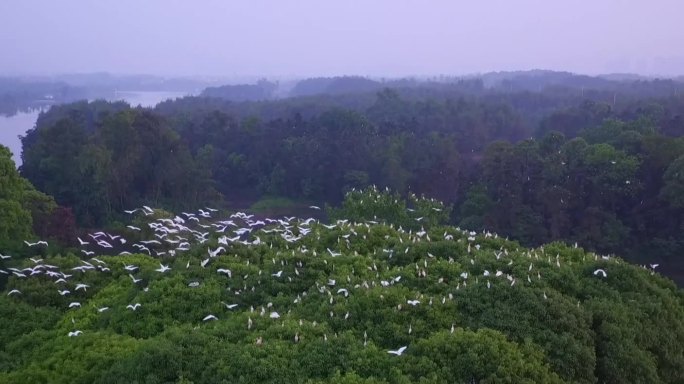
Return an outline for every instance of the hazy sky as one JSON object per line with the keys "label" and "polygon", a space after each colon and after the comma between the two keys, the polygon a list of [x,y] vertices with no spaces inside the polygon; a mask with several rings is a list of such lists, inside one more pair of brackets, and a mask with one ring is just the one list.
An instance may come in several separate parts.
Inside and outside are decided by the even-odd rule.
{"label": "hazy sky", "polygon": [[649,74],[684,74],[684,0],[422,0],[418,1],[386,0],[271,0],[186,0],[0,0],[0,74],[45,74],[106,71],[117,73],[145,73],[166,75],[281,76],[352,74],[379,76],[446,74],[458,75],[485,71],[541,68],[587,73],[634,72]]}

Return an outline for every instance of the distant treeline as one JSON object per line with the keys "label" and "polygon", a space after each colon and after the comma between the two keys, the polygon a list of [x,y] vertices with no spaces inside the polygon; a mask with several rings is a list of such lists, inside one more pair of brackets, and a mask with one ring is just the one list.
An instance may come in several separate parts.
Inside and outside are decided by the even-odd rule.
{"label": "distant treeline", "polygon": [[621,99],[640,99],[646,97],[662,97],[675,96],[684,89],[682,78],[670,79],[652,79],[636,75],[624,74],[616,74],[595,77],[564,72],[535,70],[513,72],[493,72],[484,74],[458,77],[442,76],[423,78],[374,79],[358,76],[319,77],[287,82],[283,84],[262,79],[254,84],[234,84],[207,88],[201,96],[219,98],[231,101],[262,101],[285,97],[300,97],[304,96],[357,94],[377,92],[385,88],[400,89],[419,88],[418,94],[435,96],[441,92],[452,96],[455,92],[478,96],[504,93],[537,92],[562,98],[576,93],[581,99],[611,101],[619,94]]}
{"label": "distant treeline", "polygon": [[[675,81],[617,81],[597,78],[577,79],[579,86],[564,83],[533,88],[534,76],[505,78],[485,86],[485,80],[435,81],[357,93],[336,93],[329,88],[336,83],[315,78],[293,88],[305,96],[266,101],[232,102],[216,98],[192,97],[162,103],[154,109],[131,109],[125,103],[85,102],[55,107],[40,116],[37,127],[24,138],[22,175],[62,205],[72,208],[80,226],[106,225],[117,219],[117,212],[146,203],[177,210],[230,200],[277,196],[317,203],[339,203],[345,191],[374,184],[404,193],[411,192],[432,196],[455,206],[452,223],[474,229],[490,229],[528,245],[558,240],[576,242],[600,252],[616,252],[635,261],[665,261],[673,268],[683,269],[684,235],[684,100]],[[370,80],[355,80],[361,88],[371,86]],[[311,95],[316,87],[328,89],[325,94]]]}
{"label": "distant treeline", "polygon": [[4,78],[0,77],[0,115],[12,115],[20,111],[28,110],[58,103],[70,102],[81,99],[88,98],[89,94],[86,89],[78,87],[74,87],[62,82],[32,81],[25,81],[14,78]]}
{"label": "distant treeline", "polygon": [[209,81],[181,78],[166,78],[144,75],[124,75],[118,76],[105,73],[96,73],[92,74],[81,74],[46,76],[9,77],[0,77],[0,115],[12,115],[22,111],[81,100],[110,99],[114,97],[116,91],[175,91],[193,93],[213,83]]}

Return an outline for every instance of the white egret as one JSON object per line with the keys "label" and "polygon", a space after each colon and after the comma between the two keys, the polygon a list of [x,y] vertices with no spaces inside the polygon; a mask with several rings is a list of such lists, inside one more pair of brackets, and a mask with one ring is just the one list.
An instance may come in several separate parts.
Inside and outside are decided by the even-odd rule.
{"label": "white egret", "polygon": [[401,356],[403,353],[407,348],[407,346],[404,346],[396,350],[388,350],[387,353],[392,354],[397,356]]}
{"label": "white egret", "polygon": [[597,269],[592,273],[595,275],[600,275],[605,278],[607,277],[607,273],[602,269]]}

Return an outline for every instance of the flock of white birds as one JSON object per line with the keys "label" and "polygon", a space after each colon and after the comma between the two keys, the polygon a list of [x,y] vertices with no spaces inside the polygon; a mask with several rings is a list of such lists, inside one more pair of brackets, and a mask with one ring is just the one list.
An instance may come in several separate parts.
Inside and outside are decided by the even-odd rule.
{"label": "flock of white birds", "polygon": [[[40,277],[53,279],[59,295],[67,296],[79,290],[87,291],[89,285],[77,281],[84,274],[110,272],[112,267],[95,255],[116,255],[145,254],[165,260],[183,258],[183,253],[203,245],[207,247],[206,257],[199,262],[200,268],[212,268],[213,261],[229,255],[232,246],[242,245],[250,247],[273,247],[272,242],[263,241],[262,237],[272,240],[275,235],[287,243],[287,248],[313,258],[324,256],[326,265],[336,257],[351,253],[349,245],[355,236],[365,238],[376,221],[357,223],[341,220],[326,225],[313,218],[301,219],[294,217],[256,219],[253,215],[237,212],[224,219],[216,219],[217,209],[205,208],[192,213],[184,212],[172,218],[148,219],[148,229],[127,225],[128,238],[137,237],[146,232],[155,235],[147,240],[130,241],[122,234],[96,232],[78,240],[83,257],[81,264],[67,271],[36,257],[30,259],[32,266],[21,268],[0,268],[1,273],[20,279]],[[543,279],[539,271],[535,269],[535,262],[542,262],[561,267],[561,258],[546,254],[543,247],[525,251],[520,258],[507,257],[517,251],[503,248],[493,252],[502,269],[475,273],[464,270],[457,276],[442,276],[436,282],[441,283],[446,279],[456,282],[456,291],[470,284],[484,284],[490,289],[493,279],[504,279],[512,288],[516,283],[531,284],[536,279]],[[372,287],[386,287],[401,283],[402,275],[383,280],[379,278],[378,268],[374,263],[371,268],[379,280],[352,281],[350,276],[341,284],[334,279],[315,284],[319,293],[329,296],[330,305],[335,300],[335,296],[347,298],[357,290]],[[480,249],[479,242],[497,235],[487,232],[477,233],[456,228],[442,233],[440,241],[456,241],[464,244],[471,265],[478,262],[474,251]],[[374,251],[378,257],[391,258],[399,253],[407,253],[415,243],[432,241],[426,230],[409,231],[391,226],[399,235],[396,247]],[[326,248],[327,255],[320,255],[300,244],[305,237],[314,235],[319,237],[324,230],[340,230],[337,249]],[[220,302],[229,310],[242,310],[272,319],[278,319],[282,316],[274,309],[272,303],[264,304],[260,311],[254,308],[238,308],[239,304]],[[299,261],[292,269],[281,260],[282,269],[262,278],[285,279],[291,280],[301,274],[306,265]],[[428,252],[421,261],[415,263],[415,277],[427,277],[429,264],[436,257]],[[506,266],[525,259],[529,264],[526,276],[517,276],[504,272]],[[141,284],[144,280],[136,276],[140,266],[127,264],[122,267],[133,284]],[[433,305],[433,298],[421,296],[406,300],[407,306]],[[155,217],[156,211],[147,205],[125,212],[131,215],[135,214]],[[160,261],[156,273],[163,275],[173,270],[170,266]],[[609,272],[606,267],[593,271],[595,278],[607,278]],[[216,273],[231,279],[234,273],[228,268],[216,268]],[[136,302],[127,305],[123,310],[136,311],[141,309],[142,303]],[[26,247],[47,247],[46,241],[27,242]],[[402,346],[395,350],[387,350],[389,354],[401,356],[408,346]],[[216,314],[208,313],[201,320],[205,322],[220,320]],[[22,294],[19,289],[12,289],[6,294],[20,299]],[[594,260],[620,261],[606,256],[593,255]],[[79,337],[84,331],[76,329],[68,333],[68,337]],[[443,303],[453,299],[453,293],[434,301]],[[80,301],[71,301],[68,308],[81,308]],[[251,329],[253,325],[252,315],[249,315],[246,328]],[[197,280],[187,284],[190,289],[201,285]],[[98,313],[109,311],[109,306],[95,308]],[[251,289],[245,285],[243,290],[234,290],[235,295]],[[189,258],[184,268],[189,268],[193,259]],[[0,255],[3,260],[12,259],[9,255]],[[294,300],[301,302],[305,292]],[[412,333],[412,325],[408,324],[408,333]],[[300,337],[298,332],[294,338],[297,343]],[[345,320],[351,315],[347,312],[343,316]],[[364,331],[364,346],[368,336]],[[259,345],[262,341],[260,336],[256,341]],[[313,210],[320,210],[315,206],[309,206]],[[548,299],[545,290],[542,298]],[[658,265],[652,264],[650,268],[655,269]],[[403,310],[400,303],[396,309]],[[262,270],[257,273],[261,279]],[[414,218],[418,222],[423,218]],[[216,249],[208,245],[215,244]],[[330,316],[336,316],[331,310]]]}

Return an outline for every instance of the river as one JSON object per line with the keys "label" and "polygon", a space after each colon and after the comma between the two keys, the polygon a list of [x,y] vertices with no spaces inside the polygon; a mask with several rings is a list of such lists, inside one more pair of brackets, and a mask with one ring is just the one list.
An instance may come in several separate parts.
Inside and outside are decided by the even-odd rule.
{"label": "river", "polygon": [[[13,159],[18,168],[21,164],[21,143],[19,136],[25,134],[29,129],[33,128],[41,111],[50,107],[46,107],[24,112],[20,112],[12,116],[8,116],[0,115],[0,144],[9,147],[13,154]],[[153,107],[159,103],[168,99],[174,99],[188,95],[188,93],[182,92],[154,91],[132,91],[128,92],[118,92],[115,97],[109,101],[122,100],[127,102],[132,106]]]}

